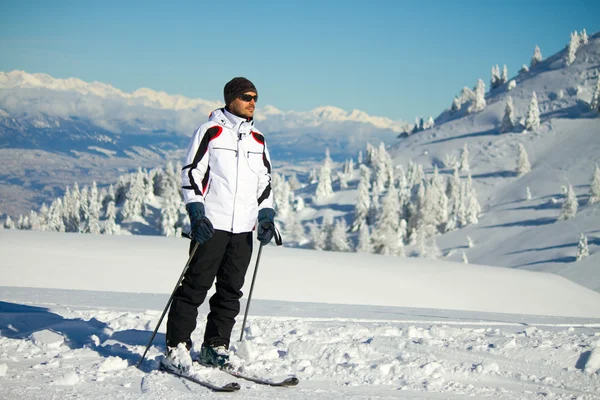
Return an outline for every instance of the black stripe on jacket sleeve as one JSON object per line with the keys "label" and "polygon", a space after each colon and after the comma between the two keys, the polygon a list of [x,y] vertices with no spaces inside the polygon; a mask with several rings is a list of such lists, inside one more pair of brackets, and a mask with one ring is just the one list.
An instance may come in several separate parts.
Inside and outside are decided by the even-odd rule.
{"label": "black stripe on jacket sleeve", "polygon": [[202,182],[203,186],[201,190],[193,175],[193,170],[197,168],[198,165],[208,150],[209,142],[219,136],[222,132],[222,126],[213,126],[207,130],[202,139],[191,164],[185,166],[183,169],[189,168],[188,174],[190,186],[183,188],[186,189],[193,189],[196,195],[202,195],[208,181],[209,168],[208,167]]}

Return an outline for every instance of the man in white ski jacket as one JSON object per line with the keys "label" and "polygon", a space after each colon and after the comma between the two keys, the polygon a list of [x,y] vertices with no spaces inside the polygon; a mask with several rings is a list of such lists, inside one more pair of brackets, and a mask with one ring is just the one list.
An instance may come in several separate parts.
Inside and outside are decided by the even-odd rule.
{"label": "man in white ski jacket", "polygon": [[229,366],[228,348],[232,329],[240,309],[241,290],[252,253],[252,233],[258,218],[258,239],[263,244],[268,244],[275,233],[273,202],[271,187],[271,163],[264,136],[255,128],[253,117],[258,96],[255,86],[245,78],[237,77],[227,83],[224,88],[225,108],[212,111],[208,121],[196,129],[189,145],[185,165],[182,170],[182,186],[183,196],[191,223],[192,248],[197,241],[199,245],[181,284],[174,295],[167,321],[167,355],[163,361],[163,367],[185,372],[191,363],[189,352],[192,346],[191,335],[196,326],[197,311],[216,278],[216,293],[210,298],[210,308],[200,354],[200,362],[221,367]]}

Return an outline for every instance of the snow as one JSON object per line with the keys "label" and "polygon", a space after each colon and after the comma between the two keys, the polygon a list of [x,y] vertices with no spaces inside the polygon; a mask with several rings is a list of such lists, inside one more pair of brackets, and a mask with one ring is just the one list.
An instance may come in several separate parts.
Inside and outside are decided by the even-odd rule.
{"label": "snow", "polygon": [[[241,314],[232,336],[232,351],[244,361],[244,373],[284,378],[295,374],[301,381],[296,388],[269,388],[241,380],[240,398],[401,399],[481,398],[510,399],[600,399],[600,294],[553,274],[430,260],[281,248],[271,245],[263,250],[243,341],[239,343]],[[157,399],[215,398],[211,391],[155,370],[164,351],[164,321],[141,369],[135,368],[186,260],[188,240],[159,237],[85,235],[47,232],[0,230],[0,254],[4,255],[0,280],[0,398],[42,399],[54,397]],[[222,384],[234,379],[217,371],[195,366],[194,375]],[[208,305],[200,307],[199,326],[193,335],[194,351],[199,351]],[[248,294],[249,280],[243,291]]]}

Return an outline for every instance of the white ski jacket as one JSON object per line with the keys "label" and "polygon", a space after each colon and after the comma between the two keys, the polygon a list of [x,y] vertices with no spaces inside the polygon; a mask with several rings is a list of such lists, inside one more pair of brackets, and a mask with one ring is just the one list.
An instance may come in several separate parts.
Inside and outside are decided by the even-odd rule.
{"label": "white ski jacket", "polygon": [[224,109],[217,109],[211,113],[208,122],[198,127],[192,137],[188,150],[185,165],[182,170],[182,191],[185,204],[196,202],[204,203],[206,215],[215,229],[235,233],[248,232],[254,230],[259,208],[273,208],[273,198],[271,188],[271,163],[264,137],[254,126],[254,122],[236,116]]}

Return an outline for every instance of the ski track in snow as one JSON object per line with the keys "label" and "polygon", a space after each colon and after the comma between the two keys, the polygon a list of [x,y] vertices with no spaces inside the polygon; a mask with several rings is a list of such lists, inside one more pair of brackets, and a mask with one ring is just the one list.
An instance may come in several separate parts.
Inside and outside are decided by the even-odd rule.
{"label": "ski track in snow", "polygon": [[[278,398],[283,399],[318,398],[324,399],[449,398],[486,397],[504,399],[600,399],[600,373],[585,366],[600,352],[600,331],[597,324],[546,324],[534,326],[479,320],[370,320],[366,318],[308,318],[255,316],[249,319],[244,343],[233,342],[235,353],[246,360],[244,373],[279,378],[295,375],[301,380],[296,388],[270,388],[235,379],[221,372],[197,367],[197,375],[217,383],[237,381],[242,385],[241,391],[233,395],[246,399]],[[157,336],[142,370],[135,367],[160,316],[160,311],[129,311],[58,306],[43,307],[6,302],[0,310],[0,373],[0,397],[4,399],[40,399],[76,397],[91,399],[121,398],[165,399],[212,398],[231,395],[213,393],[199,386],[156,371],[164,346],[164,325]],[[202,338],[199,328],[193,336],[196,351]],[[199,317],[200,328],[206,315],[202,313]],[[232,337],[239,337],[239,323]]]}

